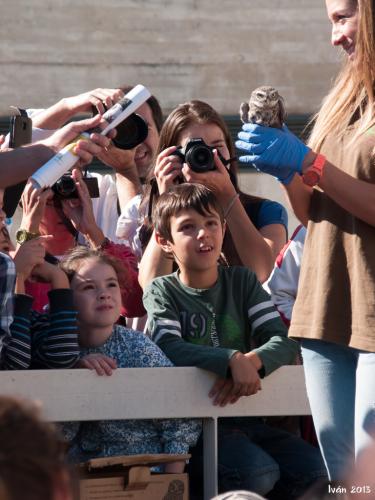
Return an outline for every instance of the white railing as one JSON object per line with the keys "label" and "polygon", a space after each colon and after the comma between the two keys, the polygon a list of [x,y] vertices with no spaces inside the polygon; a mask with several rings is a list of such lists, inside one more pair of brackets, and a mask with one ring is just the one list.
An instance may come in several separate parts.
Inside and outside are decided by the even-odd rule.
{"label": "white railing", "polygon": [[96,420],[194,417],[203,419],[204,457],[204,495],[206,500],[217,494],[217,421],[218,417],[241,416],[291,415],[306,415],[311,413],[306,394],[303,370],[302,366],[286,366],[277,370],[269,376],[262,380],[262,390],[256,395],[240,399],[236,404],[223,407],[214,406],[208,397],[208,393],[214,382],[215,378],[213,374],[196,368],[148,368],[116,369],[112,376],[98,376],[90,370],[52,370],[4,371],[0,372],[0,394],[18,396],[42,401],[44,417],[52,421]]}

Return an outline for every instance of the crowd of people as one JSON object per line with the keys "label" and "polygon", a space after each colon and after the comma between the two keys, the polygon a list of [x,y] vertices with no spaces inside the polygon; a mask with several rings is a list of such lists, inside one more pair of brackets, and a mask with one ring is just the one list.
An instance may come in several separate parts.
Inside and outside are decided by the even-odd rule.
{"label": "crowd of people", "polygon": [[[148,135],[132,149],[122,148],[121,128],[106,137],[94,132],[73,146],[78,161],[70,174],[75,193],[66,195],[53,187],[41,189],[29,176],[83,131],[107,125],[101,115],[132,88],[98,89],[62,99],[45,110],[28,110],[37,142],[11,150],[3,137],[0,155],[0,368],[7,369],[87,368],[109,377],[116,368],[194,366],[213,372],[216,378],[209,395],[214,405],[235,404],[239,398],[250,397],[261,389],[263,378],[285,364],[303,363],[318,446],[305,436],[298,423],[291,428],[285,421],[256,417],[224,419],[218,430],[219,491],[245,490],[274,499],[312,498],[319,485],[346,485],[356,460],[361,462],[373,443],[375,420],[375,186],[374,156],[375,148],[375,2],[371,0],[325,0],[332,29],[332,43],[346,51],[346,61],[315,119],[307,145],[288,130],[247,123],[238,134],[239,161],[278,178],[301,225],[288,241],[288,215],[282,204],[244,192],[239,188],[236,151],[224,119],[209,103],[195,99],[176,106],[164,120],[159,101],[152,95],[136,112],[147,125]],[[69,499],[69,477],[63,460],[72,464],[99,457],[145,453],[193,454],[189,467],[191,498],[202,498],[202,462],[201,422],[195,419],[79,422],[59,425],[59,438],[20,402],[0,398],[0,490],[10,500],[19,500],[22,481],[36,493],[30,498]],[[3,208],[4,190],[27,179],[18,209],[22,214],[20,226],[12,229],[16,242],[10,237]],[[32,448],[19,443],[31,424],[36,430],[32,440],[48,450],[49,464],[35,459],[29,472],[17,465]],[[197,168],[186,152],[196,140],[203,144],[211,165]],[[112,169],[112,174],[82,173],[95,156]],[[183,472],[187,466],[183,459],[165,465],[165,472]],[[93,198],[86,179],[96,179],[99,195]],[[26,479],[27,474],[46,479],[43,493],[33,478]],[[94,113],[92,118],[68,122],[81,113]],[[67,451],[64,459],[59,439],[64,440]],[[372,486],[362,483],[364,493],[371,493]]]}

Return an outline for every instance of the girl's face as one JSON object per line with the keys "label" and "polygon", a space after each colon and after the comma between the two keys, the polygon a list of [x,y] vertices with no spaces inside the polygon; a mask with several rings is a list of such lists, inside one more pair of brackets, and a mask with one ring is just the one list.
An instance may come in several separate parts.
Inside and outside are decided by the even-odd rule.
{"label": "girl's face", "polygon": [[47,201],[43,216],[40,223],[39,227],[41,235],[53,235],[53,239],[45,244],[47,251],[53,255],[61,255],[70,249],[75,246],[75,242],[74,237],[65,225],[58,209],[54,206],[53,199]]}
{"label": "girl's face", "polygon": [[229,159],[230,156],[223,132],[219,126],[213,123],[209,123],[207,124],[193,124],[187,127],[180,135],[178,139],[178,144],[184,147],[189,140],[195,138],[202,138],[207,145],[213,147],[218,150],[225,159]]}
{"label": "girl's face", "polygon": [[83,261],[73,278],[71,284],[71,289],[73,290],[74,302],[78,312],[79,325],[88,331],[93,330],[113,328],[112,327],[119,317],[122,303],[120,289],[117,275],[115,269],[110,265],[103,262],[96,258],[90,258]]}
{"label": "girl's face", "polygon": [[347,53],[349,59],[354,61],[355,51],[356,37],[358,29],[358,3],[354,0],[326,0],[326,4],[328,17],[332,25],[332,31],[331,42],[333,46],[341,46],[343,50]]}

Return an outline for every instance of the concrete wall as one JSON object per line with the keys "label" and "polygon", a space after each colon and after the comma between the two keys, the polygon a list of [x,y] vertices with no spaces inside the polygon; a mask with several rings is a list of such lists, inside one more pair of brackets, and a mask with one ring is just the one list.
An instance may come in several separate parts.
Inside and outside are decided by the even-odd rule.
{"label": "concrete wall", "polygon": [[29,107],[41,107],[51,104],[63,96],[72,95],[100,86],[114,87],[124,83],[142,83],[150,88],[159,98],[167,111],[177,104],[193,97],[208,101],[224,114],[234,114],[255,87],[264,84],[271,84],[277,87],[286,100],[288,111],[294,113],[307,113],[315,110],[324,96],[337,69],[338,57],[336,51],[329,46],[330,26],[326,17],[324,0],[71,0],[14,0],[1,3],[0,56],[0,113],[8,114],[7,106],[12,104]]}

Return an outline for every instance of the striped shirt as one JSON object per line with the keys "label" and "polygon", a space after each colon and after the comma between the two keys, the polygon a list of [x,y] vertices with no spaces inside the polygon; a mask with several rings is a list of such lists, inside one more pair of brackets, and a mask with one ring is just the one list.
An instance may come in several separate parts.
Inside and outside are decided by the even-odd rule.
{"label": "striped shirt", "polygon": [[79,357],[79,350],[77,330],[77,314],[73,305],[72,291],[68,289],[54,289],[49,292],[49,312],[44,314],[31,310],[33,299],[27,295],[16,295],[14,303],[14,320],[11,326],[11,336],[3,356],[3,368],[7,369],[48,368],[69,368],[73,366]]}
{"label": "striped shirt", "polygon": [[13,299],[15,279],[16,276],[15,265],[12,259],[7,255],[0,252],[0,354],[9,339],[10,333],[10,325],[13,319]]}

